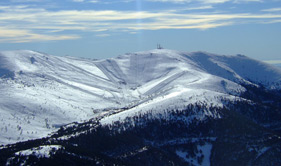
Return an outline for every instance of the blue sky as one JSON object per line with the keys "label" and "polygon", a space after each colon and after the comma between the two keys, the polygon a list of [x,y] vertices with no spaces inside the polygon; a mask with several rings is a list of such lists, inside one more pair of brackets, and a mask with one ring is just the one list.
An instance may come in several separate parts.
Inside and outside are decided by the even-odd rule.
{"label": "blue sky", "polygon": [[159,42],[164,48],[190,52],[195,51],[205,51],[214,53],[230,55],[241,54],[260,60],[281,60],[281,0],[0,0],[0,50],[7,50],[28,49],[61,56],[66,55],[100,59],[105,58],[114,57],[127,52],[131,52],[154,49]]}

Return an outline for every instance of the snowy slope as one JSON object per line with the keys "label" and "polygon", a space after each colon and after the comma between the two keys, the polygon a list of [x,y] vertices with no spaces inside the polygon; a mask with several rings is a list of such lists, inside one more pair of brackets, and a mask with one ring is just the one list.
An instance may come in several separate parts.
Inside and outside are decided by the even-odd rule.
{"label": "snowy slope", "polygon": [[[117,110],[123,108],[131,108],[126,111],[121,111],[110,116],[106,116],[100,121],[106,125],[120,119],[160,108],[166,109],[183,108],[189,104],[201,102],[222,106],[221,98],[236,99],[246,89],[240,84],[260,84],[270,89],[281,89],[281,70],[261,62],[240,55],[234,56],[223,56],[200,52],[186,53],[163,49],[123,55],[115,58],[102,60],[93,60],[69,57],[58,57],[31,51],[10,51],[0,52],[0,86],[1,90],[0,103],[0,144],[7,144],[46,136],[63,125],[76,121],[81,122],[88,119],[106,114],[112,110]],[[218,115],[210,115],[206,113],[203,115],[218,118]]]}
{"label": "snowy slope", "polygon": [[[115,93],[119,93],[120,90],[111,82],[103,74],[91,61],[81,61],[47,55],[42,54],[30,51],[15,51],[11,52],[2,52],[0,57],[6,61],[1,61],[1,67],[2,75],[0,87],[2,94],[0,97],[0,112],[1,144],[7,143],[45,136],[56,129],[60,126],[75,121],[81,121],[93,117],[94,111],[98,112],[101,109],[114,107],[118,107]],[[84,69],[80,68],[81,65],[86,67]]]}

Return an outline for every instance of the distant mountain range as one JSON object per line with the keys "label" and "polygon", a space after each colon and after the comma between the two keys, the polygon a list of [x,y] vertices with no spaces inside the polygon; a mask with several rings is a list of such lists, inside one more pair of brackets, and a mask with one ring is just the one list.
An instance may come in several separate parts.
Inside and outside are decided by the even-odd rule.
{"label": "distant mountain range", "polygon": [[144,52],[130,53],[114,58],[102,60],[94,60],[70,57],[59,57],[32,51],[12,51],[0,52],[0,87],[2,93],[0,97],[0,156],[0,165],[53,165],[54,163],[62,165],[200,165],[281,165],[281,69],[242,55],[229,56],[212,54],[204,52],[195,52],[189,53],[163,49],[157,49]]}
{"label": "distant mountain range", "polygon": [[281,63],[279,64],[274,64],[275,66],[280,67],[281,67]]}

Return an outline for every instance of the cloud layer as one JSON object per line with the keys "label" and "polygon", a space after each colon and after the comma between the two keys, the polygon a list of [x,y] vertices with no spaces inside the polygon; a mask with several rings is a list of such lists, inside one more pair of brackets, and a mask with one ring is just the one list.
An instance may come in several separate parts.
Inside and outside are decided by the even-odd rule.
{"label": "cloud layer", "polygon": [[[91,33],[100,37],[107,37],[112,32],[136,33],[141,30],[181,29],[197,29],[204,30],[217,27],[234,25],[244,23],[258,24],[267,22],[268,23],[279,23],[281,19],[281,14],[278,12],[281,8],[265,9],[260,14],[244,13],[208,12],[202,10],[214,8],[210,5],[206,5],[206,3],[210,4],[217,3],[223,3],[231,0],[197,0],[205,3],[205,5],[186,8],[182,10],[139,11],[123,10],[70,10],[50,10],[27,5],[0,6],[0,42],[8,42],[12,43],[57,40],[64,40],[77,39],[81,37],[81,32],[86,33]],[[149,0],[154,1],[184,3],[190,2],[196,0]],[[261,0],[233,0],[234,3],[239,2],[259,1]],[[86,2],[83,0],[73,0],[77,2]],[[193,13],[185,11],[191,11],[195,10]]]}

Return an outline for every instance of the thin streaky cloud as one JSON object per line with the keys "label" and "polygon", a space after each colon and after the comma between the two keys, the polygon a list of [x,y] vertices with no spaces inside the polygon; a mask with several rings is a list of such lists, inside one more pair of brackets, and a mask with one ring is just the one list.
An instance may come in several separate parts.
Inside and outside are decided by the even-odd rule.
{"label": "thin streaky cloud", "polygon": [[192,1],[190,0],[148,0],[146,1],[155,2],[163,2],[168,3],[166,2],[171,3],[188,3]]}
{"label": "thin streaky cloud", "polygon": [[42,2],[45,0],[10,0],[10,2],[17,3],[24,3],[37,2]]}
{"label": "thin streaky cloud", "polygon": [[229,1],[231,0],[146,0],[152,2],[156,2],[171,3],[176,3],[180,4],[184,3],[199,2],[208,4],[217,3],[224,3]]}
{"label": "thin streaky cloud", "polygon": [[8,42],[11,43],[19,43],[37,41],[44,41],[61,40],[65,40],[76,39],[80,38],[79,36],[71,35],[50,35],[38,34],[31,32],[27,30],[12,29],[0,28],[0,43]]}
{"label": "thin streaky cloud", "polygon": [[84,0],[71,0],[74,2],[84,2]]}
{"label": "thin streaky cloud", "polygon": [[265,60],[267,61],[263,61],[270,64],[281,64],[281,60]]}
{"label": "thin streaky cloud", "polygon": [[[186,11],[202,10],[214,9],[212,8],[215,8],[211,5],[206,5],[204,6],[196,6],[192,7],[178,8],[168,10],[165,12],[172,12],[176,13]],[[153,11],[156,12],[162,12],[160,11]]]}
{"label": "thin streaky cloud", "polygon": [[231,1],[229,0],[200,0],[200,2],[205,3],[211,4],[224,3]]}
{"label": "thin streaky cloud", "polygon": [[108,4],[123,3],[135,2],[134,1],[136,0],[117,0],[113,1],[109,0],[71,0],[74,2],[78,2],[89,3],[93,3]]}
{"label": "thin streaky cloud", "polygon": [[108,34],[98,34],[95,36],[100,37],[108,37],[112,35]]}
{"label": "thin streaky cloud", "polygon": [[192,7],[186,8],[182,10],[202,10],[209,9],[213,9],[213,6],[209,5],[208,6],[204,6]]}
{"label": "thin streaky cloud", "polygon": [[261,3],[265,1],[262,0],[234,0],[233,3],[246,3],[257,2]]}
{"label": "thin streaky cloud", "polygon": [[96,0],[92,0],[87,2],[94,3],[99,3],[101,1]]}
{"label": "thin streaky cloud", "polygon": [[281,6],[280,8],[276,8],[264,9],[261,11],[268,12],[277,12],[281,11]]}
{"label": "thin streaky cloud", "polygon": [[270,24],[281,23],[281,19],[277,19],[279,20],[274,20],[262,22],[264,24]]}
{"label": "thin streaky cloud", "polygon": [[172,3],[176,3],[181,4],[186,3],[197,2],[205,4],[219,4],[228,2],[235,3],[242,3],[259,2],[263,2],[263,0],[148,0],[146,1],[155,2]]}

